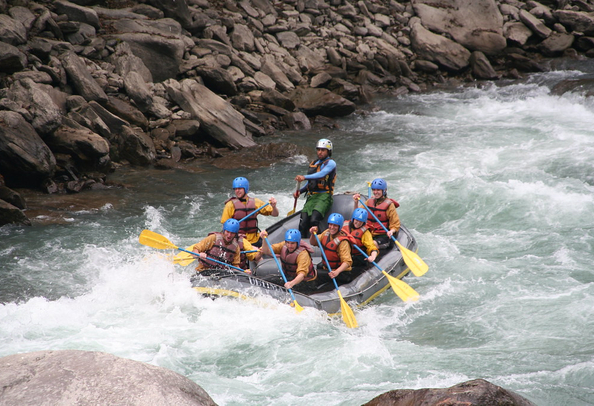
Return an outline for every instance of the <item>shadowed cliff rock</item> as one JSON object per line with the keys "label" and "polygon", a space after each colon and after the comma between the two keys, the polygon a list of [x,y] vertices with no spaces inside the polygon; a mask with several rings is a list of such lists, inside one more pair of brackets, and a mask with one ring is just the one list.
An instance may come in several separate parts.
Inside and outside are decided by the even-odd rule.
{"label": "shadowed cliff rock", "polygon": [[[548,70],[551,64],[548,58],[568,56],[581,61],[594,56],[594,7],[591,1],[448,0],[437,2],[425,0],[398,1],[392,0],[248,0],[240,1],[170,0],[166,1],[98,0],[48,1],[0,0],[0,172],[9,188],[31,187],[48,193],[72,193],[103,181],[121,165],[178,167],[195,158],[213,159],[238,149],[255,148],[258,139],[280,131],[308,129],[349,114],[371,107],[376,93],[395,97],[444,85],[506,77],[519,78],[526,73]],[[15,132],[27,135],[14,143]]]}

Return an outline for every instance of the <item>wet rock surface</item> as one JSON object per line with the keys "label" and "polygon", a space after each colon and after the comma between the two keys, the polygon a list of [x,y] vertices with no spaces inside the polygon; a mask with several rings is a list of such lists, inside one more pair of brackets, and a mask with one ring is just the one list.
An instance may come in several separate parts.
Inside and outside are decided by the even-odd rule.
{"label": "wet rock surface", "polygon": [[424,405],[453,405],[476,406],[535,406],[535,404],[515,393],[502,388],[482,379],[476,379],[455,385],[449,388],[436,388],[413,390],[406,389],[389,391],[375,398],[363,406],[401,406]]}
{"label": "wet rock surface", "polygon": [[[587,64],[594,55],[594,5],[589,1],[448,0],[444,2],[379,0],[248,0],[237,2],[219,0],[133,1],[89,0],[59,1],[1,0],[0,5],[0,172],[7,188],[30,188],[47,193],[72,193],[104,185],[108,176],[123,165],[181,168],[185,162],[195,161],[230,168],[220,157],[237,153],[236,168],[270,163],[261,159],[260,139],[283,131],[306,130],[320,126],[331,127],[333,119],[373,108],[374,95],[394,96],[462,83],[503,78],[520,78],[528,73],[554,69],[558,59]],[[593,89],[591,81],[561,83],[554,91],[582,91],[591,96]],[[11,206],[0,208],[0,223],[27,224],[25,212],[16,217]],[[265,158],[281,159],[293,149],[281,144]]]}

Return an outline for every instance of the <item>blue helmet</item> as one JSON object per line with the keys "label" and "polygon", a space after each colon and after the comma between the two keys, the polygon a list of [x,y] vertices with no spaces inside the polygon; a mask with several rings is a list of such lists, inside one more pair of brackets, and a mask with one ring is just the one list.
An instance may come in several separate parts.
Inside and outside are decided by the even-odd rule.
{"label": "blue helmet", "polygon": [[332,213],[329,217],[327,222],[329,223],[327,224],[334,224],[339,226],[340,227],[343,225],[344,221],[344,217],[339,213]]}
{"label": "blue helmet", "polygon": [[245,193],[248,193],[249,189],[249,181],[244,177],[238,177],[234,179],[232,186],[233,189],[239,188],[243,188],[245,191]]}
{"label": "blue helmet", "polygon": [[383,195],[385,196],[387,193],[387,183],[384,179],[380,178],[377,178],[373,180],[371,184],[371,189],[374,189],[383,190]]}
{"label": "blue helmet", "polygon": [[301,240],[301,233],[299,230],[295,229],[290,229],[286,231],[285,236],[285,241],[288,242],[294,242],[299,243]]}
{"label": "blue helmet", "polygon": [[368,214],[366,210],[362,208],[358,208],[356,209],[355,209],[352,215],[352,220],[357,220],[362,222],[366,222],[368,217]]}
{"label": "blue helmet", "polygon": [[230,219],[226,220],[223,226],[223,231],[228,231],[232,233],[238,233],[240,226],[239,221],[235,219]]}

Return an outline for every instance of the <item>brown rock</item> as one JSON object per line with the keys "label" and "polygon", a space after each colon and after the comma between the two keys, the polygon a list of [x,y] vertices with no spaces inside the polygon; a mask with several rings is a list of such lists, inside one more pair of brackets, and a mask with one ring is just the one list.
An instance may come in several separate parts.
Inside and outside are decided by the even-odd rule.
{"label": "brown rock", "polygon": [[519,395],[495,385],[483,379],[477,379],[455,385],[449,388],[441,389],[437,388],[429,389],[410,390],[406,389],[387,392],[371,400],[362,406],[402,406],[425,405],[495,406],[535,406],[533,403]]}
{"label": "brown rock", "polygon": [[349,115],[355,111],[355,107],[354,103],[326,89],[299,87],[288,95],[294,102],[297,108],[301,109],[306,115],[310,116],[323,115],[329,117],[337,117]]}
{"label": "brown rock", "polygon": [[3,200],[0,200],[0,226],[7,224],[17,224],[31,226],[31,222],[23,212],[17,207]]}

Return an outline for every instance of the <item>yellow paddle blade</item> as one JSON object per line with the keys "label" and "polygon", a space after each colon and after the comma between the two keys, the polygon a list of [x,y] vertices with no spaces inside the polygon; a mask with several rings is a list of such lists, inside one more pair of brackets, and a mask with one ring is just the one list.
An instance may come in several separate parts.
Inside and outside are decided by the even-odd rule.
{"label": "yellow paddle blade", "polygon": [[[195,256],[183,251],[180,251],[173,259],[174,264],[177,264],[182,266],[186,266],[195,261],[198,258]],[[192,245],[188,247],[187,246],[186,251],[192,251],[194,245]]]}
{"label": "yellow paddle blade", "polygon": [[413,301],[417,301],[420,296],[412,287],[405,282],[394,277],[390,275],[386,272],[382,271],[387,278],[393,290],[404,302]]}
{"label": "yellow paddle blade", "polygon": [[143,230],[139,237],[139,242],[144,245],[159,249],[177,249],[178,247],[173,244],[165,237],[149,230]]}
{"label": "yellow paddle blade", "polygon": [[287,213],[287,217],[288,217],[294,214],[295,213],[295,209],[292,210]]}
{"label": "yellow paddle blade", "polygon": [[353,312],[346,302],[343,298],[341,292],[337,288],[337,292],[340,299],[342,317],[347,327],[352,328],[357,328],[358,324]]}
{"label": "yellow paddle blade", "polygon": [[294,301],[294,306],[297,312],[298,313],[299,313],[304,310],[304,308],[298,304],[298,303],[295,299]]}
{"label": "yellow paddle blade", "polygon": [[428,265],[415,253],[409,250],[403,246],[396,240],[395,241],[402,254],[405,263],[411,270],[415,276],[419,277],[425,274],[428,270]]}

